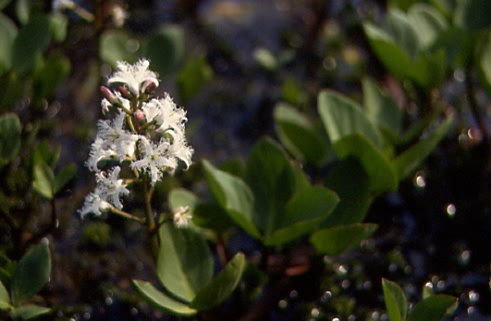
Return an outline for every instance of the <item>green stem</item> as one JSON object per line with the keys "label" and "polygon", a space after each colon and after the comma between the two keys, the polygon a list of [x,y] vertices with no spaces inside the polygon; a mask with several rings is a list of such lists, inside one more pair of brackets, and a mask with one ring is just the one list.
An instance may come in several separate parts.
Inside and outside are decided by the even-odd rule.
{"label": "green stem", "polygon": [[156,229],[156,226],[155,219],[152,212],[151,204],[151,200],[153,192],[153,188],[152,186],[149,190],[148,185],[148,175],[144,175],[143,178],[143,194],[145,206],[145,210],[146,222],[147,228],[150,233],[154,233]]}
{"label": "green stem", "polygon": [[114,207],[111,207],[111,212],[113,212],[113,213],[121,216],[134,221],[144,224],[146,223],[145,219],[135,216],[126,212],[120,210]]}

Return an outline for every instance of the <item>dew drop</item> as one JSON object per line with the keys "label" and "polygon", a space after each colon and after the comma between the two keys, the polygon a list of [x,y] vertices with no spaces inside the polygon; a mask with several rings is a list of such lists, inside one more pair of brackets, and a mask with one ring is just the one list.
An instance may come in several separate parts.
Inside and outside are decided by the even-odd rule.
{"label": "dew drop", "polygon": [[340,321],[340,319],[336,317],[331,320],[333,321]]}
{"label": "dew drop", "polygon": [[311,315],[314,317],[316,317],[320,315],[320,313],[319,309],[315,308],[314,307],[311,311]]}
{"label": "dew drop", "polygon": [[288,306],[288,302],[285,300],[283,299],[278,302],[278,307],[281,309],[286,309]]}
{"label": "dew drop", "polygon": [[438,290],[442,290],[444,289],[446,285],[445,281],[441,280],[437,282],[437,286]]}
{"label": "dew drop", "polygon": [[452,218],[454,217],[456,213],[456,209],[455,205],[450,203],[446,207],[446,212],[449,217]]}
{"label": "dew drop", "polygon": [[105,304],[108,305],[112,305],[113,303],[113,299],[110,297],[106,297],[105,300]]}
{"label": "dew drop", "polygon": [[89,312],[84,312],[83,317],[85,320],[90,320],[91,316],[91,313]]}
{"label": "dew drop", "polygon": [[420,173],[415,176],[414,181],[415,185],[420,188],[424,188],[426,186],[426,182],[424,176]]}
{"label": "dew drop", "polygon": [[138,315],[139,312],[137,308],[136,307],[132,307],[130,310],[131,315],[134,316]]}
{"label": "dew drop", "polygon": [[350,280],[346,279],[342,281],[341,284],[342,288],[347,289],[351,284]]}
{"label": "dew drop", "polygon": [[433,284],[431,282],[427,282],[425,285],[426,288],[433,289]]}
{"label": "dew drop", "polygon": [[343,265],[339,265],[338,270],[339,274],[342,274],[343,275],[347,273],[348,272],[347,268]]}
{"label": "dew drop", "polygon": [[332,293],[329,291],[325,291],[327,292],[324,292],[320,299],[320,301],[324,304],[326,304],[332,296]]}
{"label": "dew drop", "polygon": [[467,265],[469,263],[471,255],[471,252],[469,250],[465,250],[460,254],[459,261],[462,265]]}
{"label": "dew drop", "polygon": [[480,297],[479,293],[476,292],[472,290],[468,293],[469,300],[471,305],[472,304],[476,304],[479,301]]}
{"label": "dew drop", "polygon": [[292,300],[293,299],[297,298],[299,294],[298,295],[298,291],[294,290],[292,290],[291,292],[290,290],[289,296]]}
{"label": "dew drop", "polygon": [[454,79],[458,82],[463,82],[465,79],[465,74],[463,70],[461,69],[456,69],[453,74]]}

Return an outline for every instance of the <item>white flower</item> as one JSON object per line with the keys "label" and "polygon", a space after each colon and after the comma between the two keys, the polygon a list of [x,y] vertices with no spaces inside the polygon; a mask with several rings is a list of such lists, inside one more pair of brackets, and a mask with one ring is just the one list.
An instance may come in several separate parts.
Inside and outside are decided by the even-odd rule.
{"label": "white flower", "polygon": [[[171,97],[166,93],[164,98],[157,99],[153,99],[143,105],[142,108],[148,122],[154,121],[157,127],[156,132],[167,132],[172,135],[175,133],[184,133],[184,125],[187,120],[185,110],[176,106]],[[172,129],[172,133],[168,131]]]}
{"label": "white flower", "polygon": [[133,65],[131,65],[125,62],[117,62],[117,70],[108,80],[108,85],[115,84],[122,84],[126,85],[128,89],[133,95],[138,96],[141,92],[141,88],[144,83],[148,81],[153,82],[157,88],[159,84],[157,79],[157,75],[153,72],[148,69],[149,65],[149,61],[145,59],[142,59]]}
{"label": "white flower", "polygon": [[99,216],[103,213],[100,212],[110,208],[111,206],[108,202],[103,199],[96,193],[90,193],[90,194],[86,196],[84,204],[82,208],[78,211],[83,219],[84,215],[91,214],[91,213]]}
{"label": "white flower", "polygon": [[112,170],[106,173],[101,171],[96,174],[97,185],[96,192],[100,197],[108,202],[118,209],[122,209],[123,206],[120,200],[120,195],[127,195],[131,192],[126,188],[126,185],[123,179],[119,179],[119,174],[121,169],[119,166],[115,166]]}
{"label": "white flower", "polygon": [[142,138],[139,145],[143,155],[139,160],[135,161],[130,164],[131,168],[146,172],[150,175],[151,185],[154,185],[163,176],[163,172],[173,173],[178,164],[175,156],[169,153],[169,142],[162,138],[158,145],[146,139]]}
{"label": "white flower", "polygon": [[169,146],[168,153],[179,159],[184,162],[188,169],[192,162],[191,159],[194,152],[193,148],[187,145],[187,142],[184,133],[178,133],[173,138],[172,144]]}
{"label": "white flower", "polygon": [[99,161],[104,160],[115,158],[118,156],[115,150],[110,146],[108,146],[105,140],[97,136],[92,145],[90,150],[89,157],[86,163],[87,167],[92,171],[97,171],[98,169],[97,165]]}
{"label": "white flower", "polygon": [[120,112],[112,122],[104,121],[99,121],[98,127],[99,131],[97,137],[103,140],[100,147],[105,151],[109,151],[114,154],[122,161],[127,157],[132,159],[134,156],[136,142],[140,139],[140,136],[127,131],[123,127],[126,114],[124,112]]}
{"label": "white flower", "polygon": [[174,215],[173,218],[174,223],[178,228],[187,227],[189,224],[189,222],[192,218],[192,216],[186,213],[190,210],[188,206],[180,206],[173,210]]}

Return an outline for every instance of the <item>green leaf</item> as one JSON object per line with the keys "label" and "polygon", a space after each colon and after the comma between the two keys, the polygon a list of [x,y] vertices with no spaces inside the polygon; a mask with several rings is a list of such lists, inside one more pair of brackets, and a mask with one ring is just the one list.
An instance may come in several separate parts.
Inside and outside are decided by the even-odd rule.
{"label": "green leaf", "polygon": [[328,91],[324,91],[319,94],[318,101],[318,110],[322,121],[331,141],[333,144],[345,137],[352,134],[357,133],[367,138],[378,148],[382,148],[382,138],[379,132],[374,126],[363,112],[358,104],[350,99],[334,92]]}
{"label": "green leaf", "polygon": [[382,192],[395,190],[398,185],[398,180],[397,175],[393,167],[387,158],[370,142],[364,137],[359,134],[354,134],[345,137],[334,144],[334,149],[341,159],[351,156],[353,156],[357,158],[367,174],[369,179],[369,186],[371,191],[376,192]]}
{"label": "green leaf", "polygon": [[22,28],[20,30],[13,44],[12,66],[22,73],[28,73],[35,68],[34,67],[42,52],[48,47],[50,40],[49,19],[44,15],[36,15],[30,19],[26,25]]}
{"label": "green leaf", "polygon": [[32,4],[30,0],[17,0],[15,3],[15,10],[18,20],[23,24],[25,24],[29,22],[31,7]]}
{"label": "green leaf", "polygon": [[479,74],[484,83],[487,87],[488,91],[491,90],[491,58],[490,60],[491,54],[491,35],[487,34],[485,38],[482,39],[482,47],[480,51],[478,66],[479,68]]}
{"label": "green leaf", "polygon": [[36,89],[34,98],[41,101],[54,95],[56,91],[63,83],[69,75],[71,67],[69,59],[64,55],[55,51],[44,60],[40,60],[36,67],[33,79],[33,85]]}
{"label": "green leaf", "polygon": [[402,80],[411,80],[424,87],[428,86],[429,83],[432,76],[431,67],[424,59],[421,59],[421,53],[416,57],[410,57],[406,51],[394,42],[394,40],[382,29],[370,23],[365,23],[363,26],[369,42],[370,46],[384,66],[397,77]]}
{"label": "green leaf", "polygon": [[332,212],[340,200],[335,193],[322,186],[312,186],[304,189],[296,193],[287,203],[284,217],[282,218],[280,228],[277,228],[270,236],[265,239],[266,246],[278,246],[292,241],[320,226],[320,225]]}
{"label": "green leaf", "polygon": [[153,306],[159,309],[172,314],[182,316],[190,316],[196,314],[198,311],[195,309],[189,307],[188,305],[175,300],[162,292],[156,289],[151,283],[139,280],[132,280],[132,283],[139,294],[149,303]]}
{"label": "green leaf", "polygon": [[2,282],[0,282],[0,311],[2,310],[6,310],[11,308],[10,303],[10,297],[8,291]]}
{"label": "green leaf", "polygon": [[410,58],[414,59],[417,55],[419,53],[420,45],[419,39],[416,31],[406,15],[400,11],[396,9],[391,9],[388,14],[387,14],[383,23],[383,28],[394,42],[396,44],[405,51],[405,52]]}
{"label": "green leaf", "polygon": [[257,63],[263,68],[267,71],[271,71],[270,72],[274,71],[278,68],[280,64],[276,56],[270,51],[264,48],[256,48],[253,53],[253,55]]}
{"label": "green leaf", "polygon": [[289,105],[280,103],[276,107],[274,111],[275,128],[278,136],[281,142],[291,154],[300,161],[320,166],[324,163],[328,155],[328,141],[323,139],[318,132],[313,124],[305,115]]}
{"label": "green leaf", "polygon": [[443,319],[446,315],[448,310],[452,308],[457,303],[457,299],[455,297],[444,295],[436,295],[427,298],[419,302],[415,306],[410,312],[408,319],[408,321],[439,321]]}
{"label": "green leaf", "polygon": [[453,13],[454,13],[453,19],[455,25],[465,28],[472,31],[483,29],[489,27],[491,23],[491,2],[487,0],[459,0]]}
{"label": "green leaf", "polygon": [[233,226],[233,222],[224,208],[216,204],[197,204],[193,211],[193,224],[200,227],[210,229],[219,234],[223,233]]}
{"label": "green leaf", "polygon": [[54,195],[55,195],[62,190],[71,179],[75,176],[77,169],[76,165],[72,163],[66,166],[56,174],[53,185],[53,191]]}
{"label": "green leaf", "polygon": [[324,185],[336,192],[340,200],[333,213],[328,217],[323,225],[325,228],[330,227],[353,224],[362,222],[369,208],[371,199],[369,187],[369,178],[357,159],[353,157],[348,157],[339,162],[340,163],[329,172]]}
{"label": "green leaf", "polygon": [[64,41],[65,40],[67,35],[68,21],[68,17],[60,12],[53,12],[49,15],[50,25],[50,30],[53,40],[60,43]]}
{"label": "green leaf", "polygon": [[190,305],[190,307],[201,311],[210,309],[220,304],[229,297],[237,286],[240,280],[246,264],[245,256],[241,253],[237,253],[228,263],[222,271],[213,278],[211,282],[202,289],[200,291]]}
{"label": "green leaf", "polygon": [[418,3],[411,7],[408,13],[408,18],[411,24],[416,31],[419,41],[422,45],[423,49],[425,48],[429,48],[443,31],[447,29],[448,25],[444,17],[439,14],[433,7],[427,4]]}
{"label": "green leaf", "polygon": [[12,0],[0,0],[0,10],[4,9],[5,7],[9,5]]}
{"label": "green leaf", "polygon": [[343,252],[357,246],[365,239],[372,235],[377,228],[377,224],[354,224],[352,225],[347,225],[334,227],[320,230],[312,234],[310,238],[311,243],[319,254],[323,254],[333,256],[338,255]]}
{"label": "green leaf", "polygon": [[52,199],[55,194],[54,190],[55,186],[55,180],[53,171],[51,167],[41,160],[36,160],[33,170],[33,186],[34,190],[42,196],[48,199]]}
{"label": "green leaf", "polygon": [[20,121],[17,115],[13,113],[8,113],[0,117],[0,166],[4,165],[10,161],[16,156],[18,152],[20,147],[21,125]]}
{"label": "green leaf", "polygon": [[204,58],[195,58],[194,59],[190,59],[180,71],[177,79],[177,83],[179,91],[179,96],[182,102],[186,102],[190,99],[202,89],[213,77],[213,71]]}
{"label": "green leaf", "polygon": [[49,249],[47,243],[40,243],[32,248],[20,259],[12,276],[11,285],[11,296],[12,304],[15,305],[22,301],[30,298],[40,290],[49,280],[51,269],[51,262]]}
{"label": "green leaf", "polygon": [[388,5],[389,3],[390,7],[395,7],[405,11],[415,3],[420,0],[388,0]]}
{"label": "green leaf", "polygon": [[453,120],[453,116],[450,116],[434,131],[421,141],[415,144],[398,156],[393,162],[394,169],[397,173],[400,181],[401,180],[412,174],[436,147],[447,133]]}
{"label": "green leaf", "polygon": [[385,304],[389,321],[404,321],[406,320],[408,304],[407,299],[405,295],[403,290],[395,283],[386,279],[382,279],[382,284],[384,296]]}
{"label": "green leaf", "polygon": [[51,309],[46,307],[39,306],[37,305],[29,304],[27,305],[23,305],[19,307],[15,307],[10,313],[10,315],[13,319],[17,319],[26,320],[31,319],[45,315],[51,312]]}
{"label": "green leaf", "polygon": [[238,178],[216,168],[204,159],[203,164],[210,187],[219,204],[225,209],[232,220],[245,231],[255,238],[260,238],[260,234],[253,222],[254,208],[254,196],[249,187],[242,179]]}
{"label": "green leaf", "polygon": [[213,272],[213,259],[207,243],[201,234],[191,229],[180,229],[171,224],[164,224],[159,228],[160,248],[157,263],[157,274],[161,282],[168,291],[174,295],[184,300],[189,301],[193,300],[197,292],[201,289],[211,280]]}
{"label": "green leaf", "polygon": [[176,70],[183,58],[184,54],[184,31],[181,26],[173,25],[166,25],[160,27],[149,35],[143,45],[143,55],[149,59],[152,63],[152,68],[160,74],[158,75],[162,78],[171,72]]}
{"label": "green leaf", "polygon": [[183,206],[188,206],[189,210],[188,214],[192,215],[195,207],[199,201],[199,199],[196,195],[189,191],[183,188],[175,188],[170,191],[168,198],[169,205],[170,209],[174,209]]}
{"label": "green leaf", "polygon": [[394,101],[389,95],[382,91],[380,87],[370,78],[364,78],[362,83],[363,87],[364,106],[366,110],[369,119],[374,123],[395,135],[399,135],[402,128],[402,121],[403,115],[401,111]]}
{"label": "green leaf", "polygon": [[125,32],[121,30],[110,30],[105,32],[100,36],[99,55],[102,61],[109,64],[114,67],[118,61],[125,61],[130,63],[134,62],[137,49],[139,48],[138,42]]}
{"label": "green leaf", "polygon": [[279,145],[270,139],[266,138],[259,141],[253,147],[248,159],[246,169],[245,180],[253,191],[255,203],[255,209],[254,224],[268,237],[280,224],[280,220],[283,214],[283,210],[285,205],[297,188],[295,179],[290,162],[286,155]]}
{"label": "green leaf", "polygon": [[12,51],[13,44],[15,39],[17,35],[17,29],[15,25],[12,20],[0,12],[0,39],[3,39],[0,43],[0,75],[2,74],[11,67]]}

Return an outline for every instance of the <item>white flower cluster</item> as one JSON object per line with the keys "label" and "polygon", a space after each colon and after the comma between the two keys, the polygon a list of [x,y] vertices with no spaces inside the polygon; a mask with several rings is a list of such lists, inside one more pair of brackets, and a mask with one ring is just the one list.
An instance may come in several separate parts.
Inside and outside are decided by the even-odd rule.
{"label": "white flower cluster", "polygon": [[113,91],[106,87],[100,87],[105,98],[101,102],[103,113],[107,114],[111,111],[114,116],[113,120],[100,120],[98,124],[98,133],[91,147],[89,158],[86,164],[90,170],[96,172],[97,187],[94,192],[87,196],[83,207],[79,212],[82,217],[90,213],[100,215],[102,211],[110,208],[121,210],[123,206],[120,200],[120,196],[130,194],[126,187],[129,180],[120,178],[121,166],[115,166],[107,171],[103,171],[100,165],[108,161],[121,164],[126,163],[138,176],[147,175],[150,184],[154,185],[162,178],[164,173],[174,174],[180,160],[189,168],[194,150],[187,144],[185,134],[186,112],[181,108],[177,107],[169,95],[165,94],[163,98],[149,98],[151,94],[159,84],[156,74],[148,69],[149,61],[143,59],[133,65],[123,62],[117,63],[117,70],[108,80],[108,85],[117,89]]}

